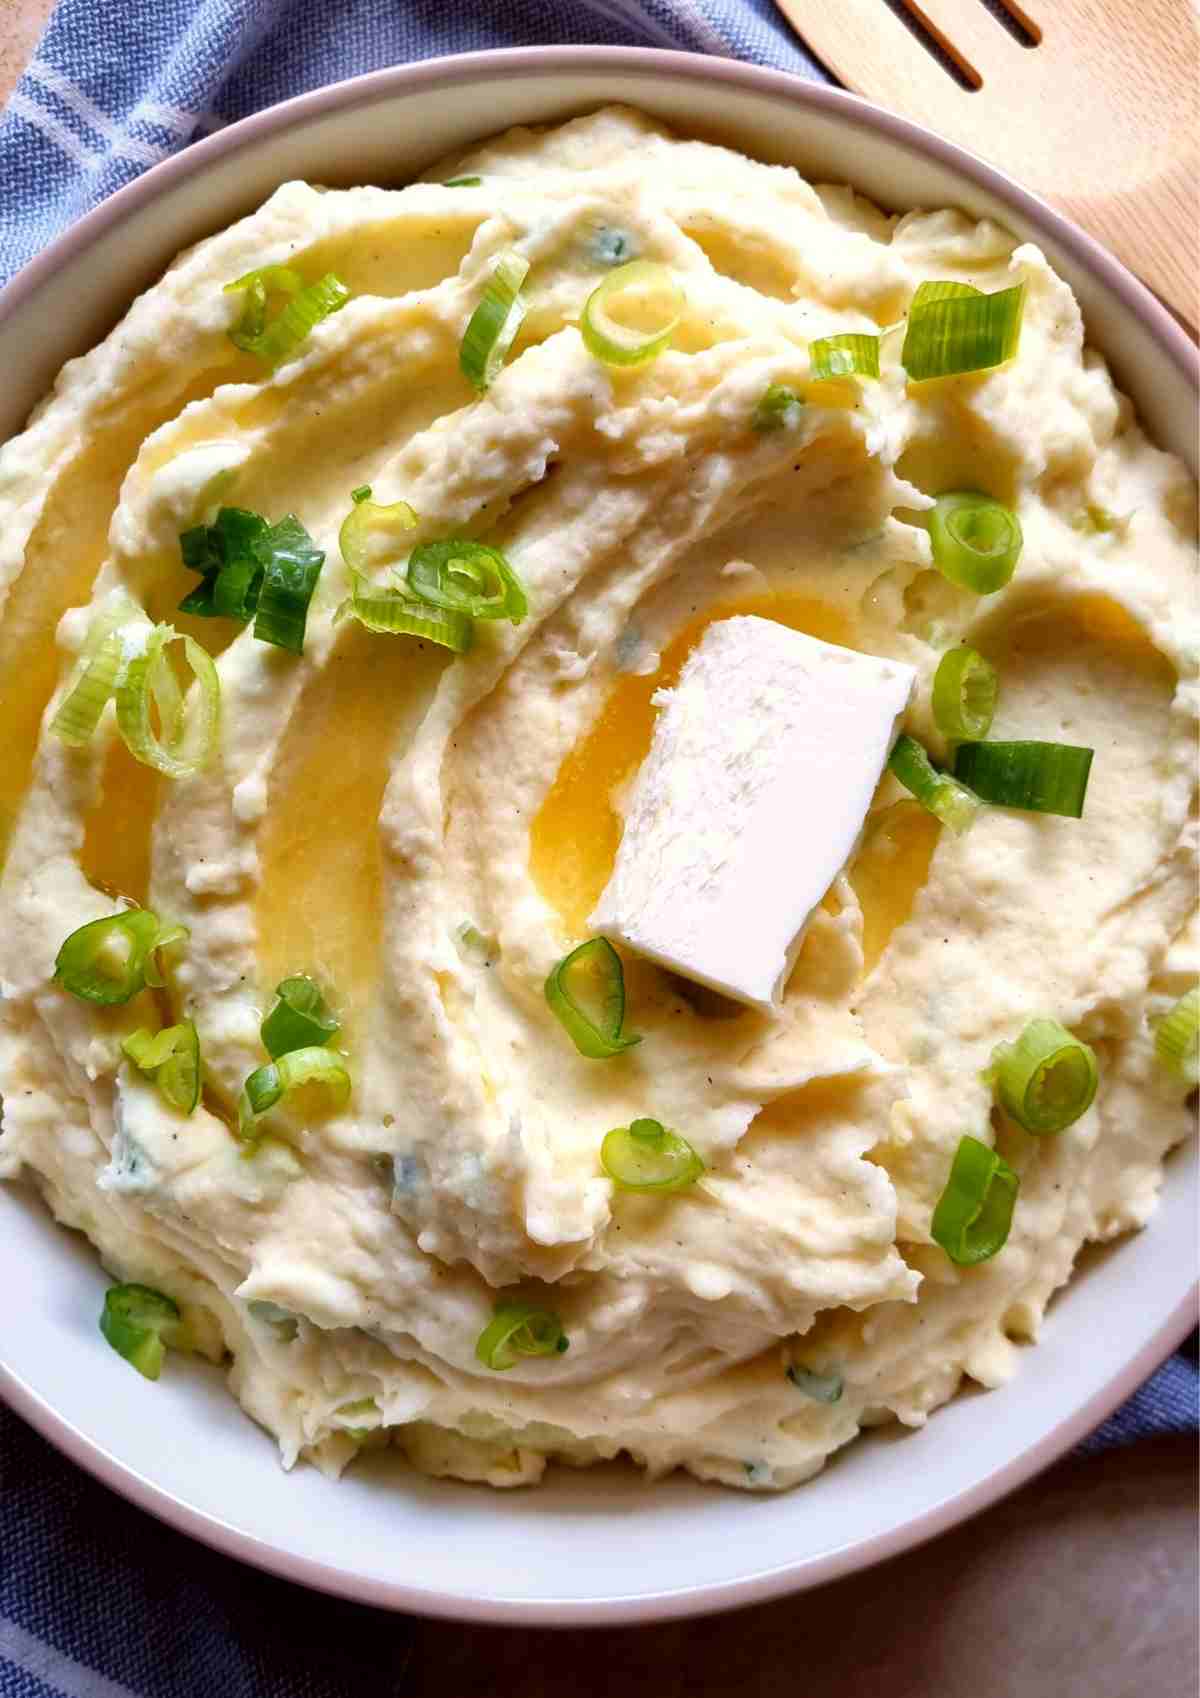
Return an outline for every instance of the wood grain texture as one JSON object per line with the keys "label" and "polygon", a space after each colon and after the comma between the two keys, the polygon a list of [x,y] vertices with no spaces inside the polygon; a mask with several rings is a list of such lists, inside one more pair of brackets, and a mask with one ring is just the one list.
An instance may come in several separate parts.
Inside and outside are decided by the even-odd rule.
{"label": "wood grain texture", "polygon": [[1200,26],[1191,0],[1036,0],[1008,1],[1040,39],[1034,47],[1020,44],[980,0],[902,0],[911,18],[948,52],[972,87],[964,87],[885,0],[776,0],[807,44],[845,86],[977,153],[1062,210],[1123,260],[1191,324],[1197,323],[1197,282],[1200,258]]}

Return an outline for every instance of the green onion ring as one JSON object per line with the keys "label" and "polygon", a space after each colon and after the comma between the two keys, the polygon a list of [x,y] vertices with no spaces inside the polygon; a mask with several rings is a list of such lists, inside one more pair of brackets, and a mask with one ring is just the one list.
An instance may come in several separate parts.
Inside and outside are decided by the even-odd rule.
{"label": "green onion ring", "polygon": [[955,776],[984,800],[995,805],[1033,812],[1076,818],[1082,817],[1094,751],[1087,747],[1041,742],[970,741],[959,744],[955,759]]}
{"label": "green onion ring", "polygon": [[202,1077],[198,1034],[194,1021],[186,1020],[154,1034],[145,1028],[138,1029],[122,1042],[122,1051],[140,1071],[152,1077],[159,1092],[168,1105],[186,1115],[192,1113],[200,1100]]}
{"label": "green onion ring", "polygon": [[705,1174],[705,1164],[689,1142],[654,1119],[638,1117],[627,1127],[616,1128],[606,1135],[601,1146],[601,1163],[608,1176],[622,1189],[637,1192],[667,1193],[684,1189]]}
{"label": "green onion ring", "polygon": [[527,614],[528,601],[521,583],[502,553],[481,543],[462,539],[448,539],[419,545],[408,559],[405,576],[409,592],[423,603],[475,619],[494,620],[508,618],[516,626]]}
{"label": "green onion ring", "polygon": [[814,340],[810,345],[811,376],[815,381],[853,377],[879,378],[880,373],[880,336],[855,333],[842,333]]}
{"label": "green onion ring", "polygon": [[239,1136],[245,1139],[257,1138],[260,1117],[298,1087],[314,1084],[324,1087],[329,1094],[333,1108],[339,1111],[348,1102],[351,1090],[350,1076],[343,1056],[329,1047],[314,1045],[291,1051],[259,1068],[246,1079],[239,1100]]}
{"label": "green onion ring", "polygon": [[479,393],[485,392],[495,380],[516,338],[527,309],[521,290],[529,271],[529,261],[510,249],[497,258],[490,281],[469,320],[460,346],[459,363],[464,376]]}
{"label": "green onion ring", "polygon": [[385,589],[369,584],[356,573],[352,573],[353,595],[341,604],[334,616],[335,625],[350,616],[376,634],[409,635],[435,643],[456,653],[465,653],[470,649],[473,639],[473,624],[470,618],[462,614],[434,607],[396,590]]}
{"label": "green onion ring", "polygon": [[756,407],[751,421],[753,430],[765,434],[784,428],[793,428],[799,421],[804,403],[794,389],[785,385],[773,383],[765,390]]}
{"label": "green onion ring", "polygon": [[396,560],[403,551],[403,544],[391,549],[386,545],[400,533],[412,530],[418,524],[418,516],[409,504],[401,500],[386,505],[372,501],[370,486],[363,486],[352,494],[353,508],[340,527],[339,544],[344,561],[352,571],[365,574],[375,567]]}
{"label": "green onion ring", "polygon": [[[633,367],[653,361],[666,350],[683,314],[685,299],[682,288],[669,268],[658,262],[638,258],[612,270],[589,296],[580,319],[580,331],[587,350],[605,364],[620,367]],[[621,294],[651,291],[666,297],[666,310],[659,323],[648,331],[639,331],[622,324],[611,316],[610,306]]]}
{"label": "green onion ring", "polygon": [[65,990],[82,999],[105,1005],[125,1004],[148,984],[163,981],[152,977],[154,952],[188,935],[184,927],[163,927],[156,914],[145,908],[132,908],[85,924],[67,936],[56,957],[54,979]]}
{"label": "green onion ring", "polygon": [[[171,625],[161,624],[150,627],[140,650],[128,656],[116,689],[117,725],[131,753],[137,760],[173,778],[189,777],[200,771],[215,752],[219,735],[219,681],[216,669],[207,652],[190,635],[178,635]],[[194,676],[196,687],[186,704],[165,651],[174,642],[182,642],[185,661]],[[154,728],[152,707],[159,712],[159,729]]]}
{"label": "green onion ring", "polygon": [[276,1002],[261,1024],[261,1038],[268,1053],[273,1059],[302,1048],[327,1045],[340,1029],[340,1022],[329,1009],[321,987],[311,977],[300,975],[283,979],[276,988]]}
{"label": "green onion ring", "polygon": [[[289,267],[269,266],[252,271],[224,286],[226,292],[246,292],[246,301],[237,324],[227,334],[240,350],[256,355],[273,368],[292,355],[316,325],[345,305],[351,292],[346,284],[331,272],[306,287],[300,274]],[[266,318],[269,295],[278,294],[287,298],[282,310],[269,324]]]}
{"label": "green onion ring", "polygon": [[1023,534],[1016,513],[990,497],[978,491],[954,491],[939,496],[927,519],[934,565],[949,581],[980,595],[994,594],[1010,582],[1023,549]]}
{"label": "green onion ring", "polygon": [[1018,350],[1025,294],[1025,284],[985,295],[965,284],[921,284],[910,307],[901,360],[910,380],[916,382],[995,367],[1013,358]]}
{"label": "green onion ring", "polygon": [[996,1045],[984,1080],[992,1084],[998,1103],[1017,1124],[1033,1135],[1057,1134],[1078,1120],[1092,1104],[1098,1087],[1098,1067],[1094,1051],[1051,1018],[1034,1018],[1013,1044]]}
{"label": "green onion ring", "polygon": [[931,1223],[931,1236],[955,1264],[968,1267],[990,1259],[1002,1249],[1008,1238],[1019,1185],[1018,1176],[996,1151],[967,1134],[960,1140],[945,1187],[934,1210]]}
{"label": "green onion ring", "polygon": [[551,1311],[520,1304],[497,1305],[493,1318],[480,1334],[475,1347],[476,1358],[486,1367],[497,1372],[506,1371],[516,1365],[519,1358],[548,1356],[565,1352],[570,1347],[559,1317]]}
{"label": "green onion ring", "polygon": [[1189,1087],[1195,1087],[1200,1079],[1200,987],[1193,987],[1155,1024],[1155,1049],[1159,1060]]}
{"label": "green onion ring", "polygon": [[916,798],[923,806],[957,835],[961,835],[973,824],[980,807],[979,799],[966,787],[948,774],[937,770],[932,764],[926,751],[919,742],[905,734],[897,740],[888,762],[889,770]]}
{"label": "green onion ring", "polygon": [[597,936],[576,947],[554,966],[544,984],[545,999],[581,1054],[592,1059],[612,1058],[642,1041],[640,1037],[622,1034],[625,1006],[624,976],[620,957],[607,939]]}
{"label": "green onion ring", "polygon": [[182,1333],[181,1310],[172,1299],[149,1287],[133,1283],[114,1285],[108,1289],[99,1323],[101,1333],[113,1349],[149,1380],[158,1380],[167,1344],[178,1344]]}
{"label": "green onion ring", "polygon": [[977,651],[967,646],[946,651],[939,663],[932,685],[932,706],[935,722],[943,735],[952,740],[985,738],[994,716],[998,690],[998,676],[994,667]]}

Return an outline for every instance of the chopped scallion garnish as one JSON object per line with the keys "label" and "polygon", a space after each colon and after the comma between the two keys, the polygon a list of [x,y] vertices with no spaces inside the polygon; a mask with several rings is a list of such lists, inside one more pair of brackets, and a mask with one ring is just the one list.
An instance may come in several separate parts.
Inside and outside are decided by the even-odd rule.
{"label": "chopped scallion garnish", "polygon": [[1025,1130],[1036,1135],[1055,1134],[1077,1121],[1092,1104],[1098,1085],[1098,1068],[1094,1051],[1051,1018],[1038,1018],[1031,1021],[1014,1043],[996,1045],[985,1079],[992,1084],[1000,1106]]}
{"label": "chopped scallion garnish", "polygon": [[594,1059],[613,1057],[641,1042],[641,1037],[622,1034],[625,1008],[624,974],[620,958],[609,940],[597,936],[576,947],[555,965],[544,983],[546,1001],[582,1055]]}
{"label": "chopped scallion garnish", "polygon": [[[94,733],[104,709],[113,694],[124,663],[124,646],[120,635],[119,622],[110,615],[101,615],[95,619],[72,676],[50,725],[51,733],[70,746],[84,746]],[[127,614],[137,619],[139,613],[130,603]]]}
{"label": "chopped scallion garnish", "polygon": [[299,654],[303,652],[308,607],[325,558],[324,552],[316,547],[305,528],[294,515],[287,515],[262,535],[254,545],[254,552],[262,562],[263,574],[258,594],[254,633],[257,639]]}
{"label": "chopped scallion garnish", "polygon": [[517,626],[528,611],[528,601],[519,580],[501,551],[464,539],[450,539],[420,544],[408,558],[405,576],[410,593],[426,604],[475,619],[508,619]]}
{"label": "chopped scallion garnish", "polygon": [[142,1027],[123,1041],[121,1050],[139,1070],[152,1078],[160,1094],[169,1106],[186,1115],[191,1114],[199,1102],[202,1080],[198,1031],[193,1021],[186,1020],[154,1034]]}
{"label": "chopped scallion garnish", "polygon": [[766,390],[756,406],[752,419],[752,428],[761,433],[768,433],[784,428],[793,428],[799,423],[804,403],[793,389],[785,385],[773,383]]}
{"label": "chopped scallion garnish", "polygon": [[460,348],[459,360],[462,373],[479,393],[486,391],[499,373],[524,319],[527,306],[520,292],[529,271],[529,262],[513,250],[499,256],[488,284],[466,327]]}
{"label": "chopped scallion garnish", "polygon": [[182,1316],[178,1305],[166,1295],[143,1285],[130,1283],[114,1285],[107,1291],[100,1320],[100,1330],[111,1347],[149,1380],[158,1380],[167,1346],[178,1342],[182,1331]]}
{"label": "chopped scallion garnish", "polygon": [[353,617],[371,631],[379,634],[408,635],[427,640],[460,654],[470,649],[473,638],[473,622],[465,615],[432,606],[400,591],[373,586],[358,574],[352,572],[353,595],[341,604],[334,617],[335,624],[347,617]]}
{"label": "chopped scallion garnish", "polygon": [[891,772],[916,798],[928,810],[960,836],[974,821],[980,806],[979,800],[972,792],[950,775],[935,768],[923,746],[909,735],[901,735],[894,747],[888,764]]}
{"label": "chopped scallion garnish", "polygon": [[479,186],[482,182],[482,177],[477,175],[463,175],[445,181],[443,186],[450,187],[458,187]]}
{"label": "chopped scallion garnish", "polygon": [[[327,273],[313,284],[305,285],[299,273],[288,267],[270,266],[257,269],[226,285],[225,292],[243,292],[247,296],[240,319],[228,334],[238,348],[256,355],[272,368],[294,353],[316,325],[345,305],[351,292],[346,284],[333,273]],[[268,323],[267,310],[272,296],[285,298],[281,311]]]}
{"label": "chopped scallion garnish", "polygon": [[960,744],[955,757],[955,776],[983,800],[999,806],[1076,818],[1082,816],[1094,751],[1086,747],[1044,742],[971,741]]}
{"label": "chopped scallion garnish", "polygon": [[[671,269],[659,262],[637,258],[613,270],[588,297],[580,322],[580,331],[587,350],[607,365],[632,367],[651,362],[666,350],[683,314],[686,297]],[[616,319],[611,310],[623,296],[626,308],[636,306],[640,315],[652,321],[640,329]]]}
{"label": "chopped scallion garnish", "polygon": [[878,378],[880,374],[880,339],[878,335],[854,333],[843,333],[814,340],[810,346],[811,375],[814,380],[825,380],[852,377]]}
{"label": "chopped scallion garnish", "polygon": [[357,573],[367,573],[373,568],[398,558],[405,545],[396,543],[396,538],[416,527],[418,516],[408,503],[401,500],[388,504],[377,503],[372,499],[370,486],[362,486],[352,493],[353,508],[341,525],[339,533],[339,546],[347,566]]}
{"label": "chopped scallion garnish", "polygon": [[705,1171],[705,1164],[689,1142],[654,1119],[638,1117],[629,1126],[611,1130],[601,1144],[601,1163],[606,1173],[621,1188],[629,1191],[666,1193],[680,1190],[695,1182]]}
{"label": "chopped scallion garnish", "polygon": [[934,1210],[931,1223],[931,1237],[957,1265],[976,1265],[996,1255],[1008,1240],[1019,1184],[1018,1175],[993,1148],[966,1134],[960,1140],[945,1188]]}
{"label": "chopped scallion garnish", "polygon": [[212,525],[200,525],[179,536],[184,565],[202,574],[202,584],[180,602],[180,611],[208,617],[227,617],[243,622],[255,618],[254,634],[257,638],[296,653],[302,652],[308,606],[325,558],[299,520],[290,513],[273,525],[256,512],[222,507]]}
{"label": "chopped scallion garnish", "polygon": [[291,1092],[303,1086],[317,1085],[325,1090],[335,1110],[344,1107],[350,1096],[351,1080],[344,1058],[337,1052],[325,1046],[315,1045],[288,1052],[253,1072],[246,1080],[239,1101],[239,1136],[248,1140],[258,1136],[258,1120]]}
{"label": "chopped scallion garnish", "polygon": [[[201,770],[215,753],[219,736],[220,685],[216,668],[209,654],[190,635],[179,635],[168,623],[148,627],[142,647],[127,657],[116,687],[116,712],[118,727],[133,757],[172,778],[190,777]],[[178,685],[167,650],[176,642],[182,644],[183,658],[195,681],[195,688],[185,694]]]}
{"label": "chopped scallion garnish", "polygon": [[486,1367],[494,1371],[505,1371],[512,1368],[520,1358],[549,1356],[565,1352],[570,1347],[559,1317],[553,1312],[527,1305],[509,1304],[498,1306],[492,1319],[479,1336],[475,1349],[476,1358]]}
{"label": "chopped scallion garnish", "polygon": [[1200,1079],[1200,987],[1194,987],[1182,996],[1155,1025],[1155,1047],[1158,1058],[1167,1067],[1188,1087],[1195,1087]]}
{"label": "chopped scallion garnish", "polygon": [[979,594],[992,594],[1005,586],[1011,579],[1024,545],[1021,527],[1015,513],[987,495],[974,491],[955,491],[939,496],[928,522],[934,565],[949,581]]}
{"label": "chopped scallion garnish", "polygon": [[54,978],[65,990],[82,999],[106,1005],[124,1004],[149,984],[163,983],[154,963],[155,952],[187,937],[186,929],[179,926],[164,927],[156,914],[145,908],[133,908],[88,923],[68,935],[56,957]]}
{"label": "chopped scallion garnish", "polygon": [[911,381],[920,381],[991,368],[1008,361],[1017,353],[1025,294],[1024,283],[989,295],[967,285],[952,283],[924,283],[918,288],[910,308],[901,361]]}
{"label": "chopped scallion garnish", "polygon": [[840,1402],[844,1389],[843,1376],[836,1372],[821,1374],[797,1364],[790,1364],[785,1370],[787,1379],[803,1393],[818,1402],[830,1405]]}
{"label": "chopped scallion garnish", "polygon": [[320,986],[310,977],[302,975],[284,979],[276,988],[276,1002],[261,1024],[261,1037],[268,1054],[274,1059],[302,1048],[327,1045],[340,1029],[340,1022],[330,1010]]}
{"label": "chopped scallion garnish", "polygon": [[939,663],[932,685],[932,708],[935,721],[943,735],[952,740],[984,738],[990,728],[995,711],[998,689],[998,676],[994,667],[977,651],[967,646],[946,651]]}

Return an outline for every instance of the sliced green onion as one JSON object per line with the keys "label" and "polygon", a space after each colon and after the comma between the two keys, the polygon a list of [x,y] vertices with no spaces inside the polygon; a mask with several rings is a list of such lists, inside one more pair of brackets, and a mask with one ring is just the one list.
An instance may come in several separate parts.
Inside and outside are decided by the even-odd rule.
{"label": "sliced green onion", "polygon": [[877,379],[880,374],[880,339],[878,335],[843,333],[815,340],[810,345],[811,376],[815,381],[857,376]]}
{"label": "sliced green onion", "polygon": [[180,1337],[182,1318],[178,1305],[166,1295],[142,1284],[116,1284],[108,1289],[99,1323],[102,1334],[113,1349],[149,1380],[158,1380],[166,1346],[177,1342]]}
{"label": "sliced green onion", "polygon": [[565,1352],[570,1347],[559,1317],[553,1312],[526,1305],[498,1305],[493,1318],[480,1334],[475,1349],[476,1358],[487,1368],[501,1372],[512,1368],[520,1358],[548,1356]]}
{"label": "sliced green onion", "polygon": [[[142,649],[127,659],[116,689],[116,714],[119,729],[133,757],[172,778],[188,777],[202,770],[215,752],[219,735],[219,679],[211,657],[191,636],[177,634],[171,625],[160,624],[150,628]],[[195,680],[196,688],[185,698],[176,680],[166,651],[174,642],[182,642],[185,661]]]}
{"label": "sliced green onion", "polygon": [[582,1055],[593,1059],[610,1058],[641,1042],[641,1037],[622,1034],[625,1006],[624,976],[620,958],[608,939],[595,937],[578,946],[555,965],[544,983],[546,1001]]}
{"label": "sliced green onion", "polygon": [[250,1139],[257,1136],[257,1123],[263,1114],[280,1102],[287,1094],[303,1086],[316,1085],[328,1091],[334,1110],[343,1108],[350,1097],[351,1081],[343,1056],[326,1046],[308,1046],[287,1053],[258,1069],[246,1079],[239,1101],[239,1136]]}
{"label": "sliced green onion", "polygon": [[[641,259],[631,261],[613,270],[588,297],[580,322],[581,335],[588,351],[607,365],[631,367],[651,362],[665,351],[682,316],[685,300],[683,291],[671,270],[659,262]],[[664,305],[651,328],[639,330],[620,322],[612,316],[611,307],[621,295],[636,295],[652,294],[663,298]]]}
{"label": "sliced green onion", "polygon": [[187,1020],[154,1034],[144,1027],[136,1031],[122,1042],[123,1052],[142,1072],[153,1078],[159,1092],[168,1105],[187,1115],[194,1110],[200,1098],[202,1082],[198,1033],[193,1021]]}
{"label": "sliced green onion", "polygon": [[786,1370],[786,1378],[805,1395],[821,1403],[832,1405],[840,1401],[844,1390],[844,1379],[837,1371],[822,1375],[797,1364],[790,1364]]}
{"label": "sliced green onion", "polygon": [[482,182],[482,177],[477,175],[465,175],[446,180],[443,186],[450,187],[480,186]]}
{"label": "sliced green onion", "polygon": [[995,367],[1015,357],[1019,342],[1025,293],[1024,283],[989,295],[962,284],[932,283],[919,286],[910,308],[901,361],[913,382]]}
{"label": "sliced green onion", "polygon": [[1023,548],[1023,534],[1016,513],[978,491],[956,491],[941,495],[927,518],[934,565],[949,581],[979,594],[992,594],[1005,586],[1011,579]]}
{"label": "sliced green onion", "polygon": [[527,306],[520,293],[529,271],[529,262],[512,250],[498,257],[490,281],[468,323],[460,346],[459,361],[463,374],[478,392],[484,393],[499,373],[524,319]]}
{"label": "sliced green onion", "polygon": [[85,924],[67,936],[56,957],[54,978],[65,990],[82,999],[106,1005],[125,1004],[149,983],[162,982],[161,977],[154,981],[154,952],[188,934],[183,927],[162,927],[157,915],[147,909],[135,908]]}
{"label": "sliced green onion", "polygon": [[961,1138],[945,1188],[934,1210],[931,1223],[931,1237],[957,1265],[970,1266],[988,1260],[1002,1249],[1009,1235],[1019,1184],[1018,1176],[996,1151],[967,1134]]}
{"label": "sliced green onion", "polygon": [[465,959],[489,965],[499,956],[498,943],[494,936],[486,935],[470,921],[463,921],[455,928],[453,935],[460,954]]}
{"label": "sliced green onion", "polygon": [[1095,1052],[1051,1018],[1031,1020],[1015,1043],[996,1045],[985,1078],[993,1087],[999,1104],[1017,1124],[1032,1134],[1042,1135],[1060,1132],[1080,1118],[1092,1104],[1099,1083]]}
{"label": "sliced green onion", "polygon": [[1190,1087],[1195,1087],[1200,1079],[1200,987],[1194,987],[1182,996],[1155,1025],[1155,1049],[1159,1060]]}
{"label": "sliced green onion", "polygon": [[[238,348],[262,358],[269,367],[276,366],[291,355],[316,325],[345,305],[351,292],[346,284],[331,272],[307,287],[298,272],[286,267],[270,266],[257,269],[226,285],[225,292],[243,291],[247,296],[241,317],[228,334]],[[272,295],[286,296],[286,303],[272,322],[267,322],[268,301]]]}
{"label": "sliced green onion", "polygon": [[766,390],[756,406],[752,419],[752,428],[761,433],[769,433],[782,428],[793,428],[799,421],[803,405],[802,401],[794,390],[785,385],[773,383]]}
{"label": "sliced green onion", "polygon": [[463,614],[431,606],[396,590],[382,589],[368,583],[356,573],[352,573],[353,594],[338,609],[334,617],[335,624],[347,617],[353,617],[375,634],[410,635],[431,641],[456,653],[465,653],[473,642],[473,625],[471,619]]}
{"label": "sliced green onion", "polygon": [[984,738],[992,723],[998,692],[998,676],[994,667],[977,651],[967,646],[946,651],[940,661],[933,680],[932,705],[935,721],[945,737],[955,740]]}
{"label": "sliced green onion", "polygon": [[261,1024],[261,1037],[268,1054],[274,1059],[302,1048],[327,1045],[340,1029],[340,1022],[329,1009],[320,986],[310,977],[301,975],[287,978],[276,987],[276,1002]]}
{"label": "sliced green onion", "polygon": [[689,1142],[654,1119],[638,1118],[627,1127],[614,1129],[604,1137],[601,1147],[601,1163],[608,1176],[622,1189],[639,1192],[671,1192],[680,1190],[695,1182],[705,1171],[705,1164]]}
{"label": "sliced green onion", "polygon": [[182,925],[177,924],[160,928],[144,965],[145,984],[153,988],[163,988],[167,982],[161,964],[160,957],[163,950],[178,942],[186,941],[190,937],[189,929]]}
{"label": "sliced green onion", "polygon": [[477,542],[459,538],[421,544],[410,555],[405,571],[409,591],[422,602],[475,619],[493,620],[507,618],[517,626],[528,611],[528,602],[521,583],[502,553]]}
{"label": "sliced green onion", "polygon": [[316,547],[305,528],[294,515],[289,514],[265,531],[253,547],[264,568],[253,631],[256,638],[298,654],[303,652],[308,606],[325,558],[324,552]]}
{"label": "sliced green onion", "polygon": [[979,799],[953,777],[935,768],[921,744],[908,735],[901,735],[894,747],[888,764],[889,769],[926,809],[959,835],[965,832],[974,821],[980,806]]}
{"label": "sliced green onion", "polygon": [[77,664],[75,673],[50,724],[51,733],[70,746],[82,746],[89,741],[95,730],[103,710],[113,693],[123,663],[124,651],[119,632],[110,630],[94,648],[89,645]]}
{"label": "sliced green onion", "polygon": [[182,562],[190,569],[201,573],[203,582],[180,603],[178,610],[204,617],[228,617],[244,622],[254,615],[264,567],[254,551],[258,541],[269,529],[266,519],[252,511],[222,506],[212,525],[197,525],[179,535]]}
{"label": "sliced green onion", "polygon": [[390,504],[380,504],[372,500],[370,486],[363,486],[352,494],[353,507],[339,530],[339,545],[344,560],[350,569],[363,574],[383,563],[396,560],[403,551],[402,543],[392,548],[387,545],[399,534],[412,530],[418,524],[418,516],[409,504],[401,500]]}
{"label": "sliced green onion", "polygon": [[1004,807],[1077,818],[1082,816],[1094,751],[1090,748],[1046,742],[986,742],[972,741],[959,744],[955,761],[955,775],[985,801]]}

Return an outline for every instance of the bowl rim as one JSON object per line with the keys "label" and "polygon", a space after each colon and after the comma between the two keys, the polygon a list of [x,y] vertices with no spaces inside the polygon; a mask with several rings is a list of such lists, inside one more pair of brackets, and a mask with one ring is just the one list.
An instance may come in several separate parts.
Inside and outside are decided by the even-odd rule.
{"label": "bowl rim", "polygon": [[[733,60],[654,48],[547,46],[492,49],[439,57],[349,77],[270,106],[186,146],[116,191],[59,235],[0,289],[0,326],[93,244],[167,192],[216,163],[279,132],[327,114],[433,86],[587,71],[722,85],[781,98],[897,142],[970,179],[1053,240],[1110,291],[1200,392],[1200,350],[1153,293],[1092,238],[1040,198],[970,151],[841,89],[809,81],[797,74]],[[1198,1284],[1170,1311],[1135,1355],[1081,1406],[1010,1462],[885,1533],[736,1579],[584,1601],[475,1599],[357,1575],[281,1549],[181,1500],[108,1452],[0,1362],[0,1397],[63,1454],[134,1505],[223,1554],[317,1590],[366,1604],[439,1618],[523,1626],[610,1626],[684,1617],[744,1607],[842,1577],[918,1546],[1010,1493],[1060,1457],[1134,1392],[1196,1324]]]}

